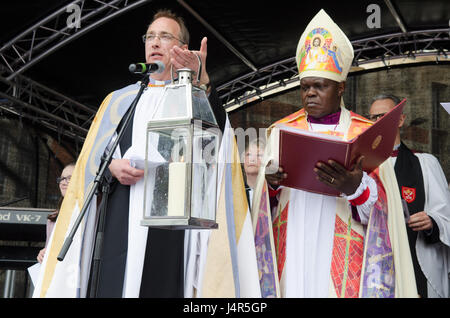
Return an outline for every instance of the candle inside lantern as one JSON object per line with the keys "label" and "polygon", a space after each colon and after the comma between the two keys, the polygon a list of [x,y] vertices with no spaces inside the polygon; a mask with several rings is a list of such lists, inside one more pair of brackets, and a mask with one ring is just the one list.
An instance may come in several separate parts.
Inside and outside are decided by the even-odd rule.
{"label": "candle inside lantern", "polygon": [[186,177],[186,162],[173,162],[169,164],[169,174],[168,197],[168,216],[184,216],[185,208],[185,199]]}

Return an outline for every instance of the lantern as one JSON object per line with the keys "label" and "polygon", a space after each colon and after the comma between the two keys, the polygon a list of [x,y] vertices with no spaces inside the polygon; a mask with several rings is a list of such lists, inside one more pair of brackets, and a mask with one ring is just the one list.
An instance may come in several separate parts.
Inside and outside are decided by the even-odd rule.
{"label": "lantern", "polygon": [[157,109],[159,113],[158,118],[148,122],[147,133],[144,180],[144,215],[140,225],[152,227],[174,229],[206,229],[217,228],[216,217],[216,207],[218,166],[217,161],[221,134],[215,117],[204,90],[192,85],[192,71],[188,69],[179,69],[178,74],[178,83],[173,83],[165,87]]}

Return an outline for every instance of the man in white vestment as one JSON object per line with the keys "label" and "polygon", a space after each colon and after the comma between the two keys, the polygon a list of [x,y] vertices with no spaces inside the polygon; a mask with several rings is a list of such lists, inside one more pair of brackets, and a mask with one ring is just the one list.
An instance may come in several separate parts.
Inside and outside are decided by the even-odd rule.
{"label": "man in white vestment", "polygon": [[[203,38],[199,52],[188,50],[189,35],[183,20],[170,11],[162,10],[157,13],[142,38],[145,44],[146,63],[162,62],[165,66],[163,73],[151,73],[149,83],[137,105],[133,120],[126,130],[109,166],[110,188],[105,200],[106,208],[105,227],[97,282],[92,281],[91,263],[94,246],[98,213],[96,197],[90,204],[87,215],[83,221],[63,262],[56,260],[62,244],[84,202],[85,195],[91,186],[102,156],[111,146],[122,118],[135,97],[139,88],[137,83],[113,92],[105,98],[92,124],[77,163],[61,214],[51,239],[50,252],[46,254],[40,278],[34,292],[34,297],[185,297],[192,297],[194,288],[200,290],[202,265],[198,260],[209,234],[197,231],[193,240],[189,231],[176,231],[153,229],[139,225],[143,216],[144,170],[135,168],[132,161],[145,159],[147,121],[158,118],[161,110],[157,108],[165,86],[171,82],[171,69],[187,68],[197,71],[202,61],[201,75],[192,83],[206,90],[219,127],[223,131],[226,121],[226,114],[220,103],[215,90],[211,87],[206,69],[207,39]],[[95,293],[90,293],[95,282]]]}
{"label": "man in white vestment", "polygon": [[[449,278],[450,270],[450,193],[447,186],[446,178],[438,161],[432,154],[413,152],[401,141],[400,130],[405,121],[406,115],[402,114],[398,127],[393,153],[390,159],[394,167],[401,195],[407,206],[410,216],[407,222],[407,231],[414,268],[418,292],[421,297],[426,298],[437,297],[448,298],[450,290]],[[380,94],[373,98],[369,113],[369,119],[376,121],[389,111],[400,102],[400,98],[390,94]]]}

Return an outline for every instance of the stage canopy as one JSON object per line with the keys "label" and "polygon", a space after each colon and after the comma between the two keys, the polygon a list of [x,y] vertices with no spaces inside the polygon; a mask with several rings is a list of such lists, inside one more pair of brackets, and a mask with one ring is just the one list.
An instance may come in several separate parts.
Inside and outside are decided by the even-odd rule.
{"label": "stage canopy", "polygon": [[352,42],[355,50],[355,58],[351,74],[390,67],[423,63],[449,63],[449,22],[450,2],[445,0],[325,1],[316,2],[286,1],[265,2],[261,1],[153,0],[96,0],[74,1],[49,0],[31,1],[2,1],[0,5],[1,20],[0,51],[0,112],[9,116],[19,116],[78,143],[82,142],[98,107],[107,93],[139,80],[127,71],[129,63],[144,62],[144,45],[141,40],[154,13],[161,8],[170,9],[184,17],[191,34],[191,48],[198,49],[203,36],[208,37],[208,51],[207,68],[227,111],[232,111],[249,102],[297,86],[298,80],[294,56],[299,36],[313,16],[323,8],[343,30]]}

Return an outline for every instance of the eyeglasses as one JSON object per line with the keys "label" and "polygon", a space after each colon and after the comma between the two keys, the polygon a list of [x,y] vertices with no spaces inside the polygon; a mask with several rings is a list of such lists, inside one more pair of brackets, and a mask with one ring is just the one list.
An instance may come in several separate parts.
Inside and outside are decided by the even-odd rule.
{"label": "eyeglasses", "polygon": [[152,41],[157,37],[161,42],[166,43],[166,44],[171,42],[174,39],[179,41],[180,43],[185,44],[182,40],[179,39],[172,35],[173,34],[162,32],[164,33],[156,34],[152,33],[148,34],[144,34],[142,37],[143,42],[145,43],[148,41]]}
{"label": "eyeglasses", "polygon": [[71,179],[71,176],[66,176],[68,177],[59,177],[56,179],[57,183],[58,184],[59,184],[64,181],[67,181],[65,182],[69,183]]}
{"label": "eyeglasses", "polygon": [[376,121],[385,115],[387,113],[382,113],[378,114],[369,114],[368,113],[367,118],[372,121]]}

